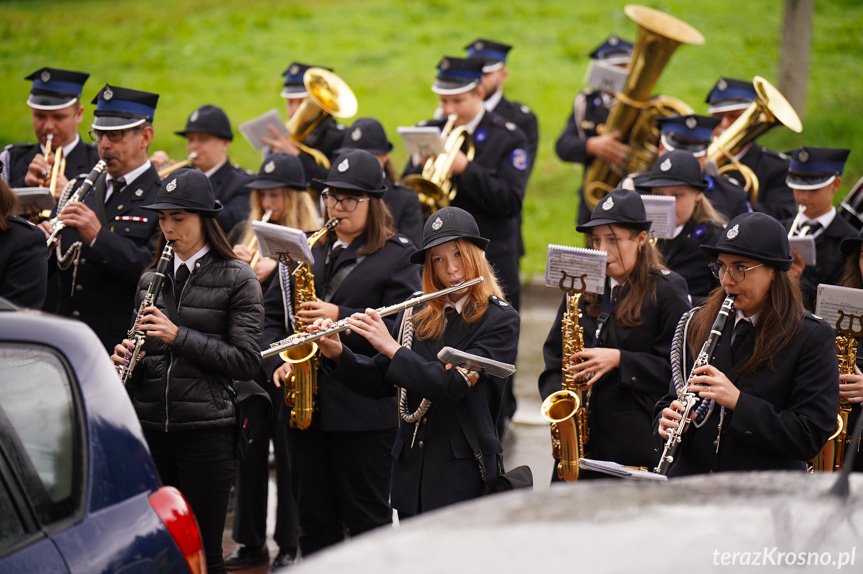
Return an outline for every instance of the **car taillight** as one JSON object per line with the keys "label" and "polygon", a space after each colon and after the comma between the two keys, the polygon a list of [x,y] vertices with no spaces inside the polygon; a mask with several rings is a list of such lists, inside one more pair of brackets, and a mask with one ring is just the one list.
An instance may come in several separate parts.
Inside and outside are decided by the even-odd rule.
{"label": "car taillight", "polygon": [[184,497],[175,487],[163,486],[149,496],[149,502],[165,525],[183,555],[192,574],[206,574],[207,570],[205,555],[198,525],[190,507]]}

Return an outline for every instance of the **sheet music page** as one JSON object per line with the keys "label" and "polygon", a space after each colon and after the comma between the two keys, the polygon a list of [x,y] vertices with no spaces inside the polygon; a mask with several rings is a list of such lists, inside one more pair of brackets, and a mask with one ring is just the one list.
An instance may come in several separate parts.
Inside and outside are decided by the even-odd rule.
{"label": "sheet music page", "polygon": [[[603,294],[606,274],[607,252],[588,249],[550,244],[548,250],[545,279],[546,286],[558,288],[564,271],[569,277],[577,277],[586,274],[584,278],[587,291],[599,294]],[[580,279],[574,279],[573,287],[580,288]],[[569,278],[564,285],[569,288]]]}
{"label": "sheet music page", "polygon": [[267,126],[274,126],[280,134],[287,138],[290,134],[276,110],[272,109],[264,114],[239,125],[238,129],[250,144],[257,150],[262,150],[265,146],[262,137],[272,138],[273,135]]}
{"label": "sheet music page", "polygon": [[658,239],[673,239],[676,227],[676,215],[675,210],[676,200],[673,196],[657,195],[642,195],[641,197],[645,208],[647,219],[653,222],[649,232]]}
{"label": "sheet music page", "polygon": [[491,375],[501,378],[505,378],[515,373],[516,369],[514,365],[497,361],[484,357],[459,350],[452,347],[446,346],[441,349],[437,356],[443,363],[448,363],[478,372],[486,372]]}
{"label": "sheet music page", "polygon": [[17,214],[24,214],[37,213],[45,210],[52,211],[56,203],[48,187],[23,187],[19,188],[11,188],[18,198],[18,207]]}
{"label": "sheet music page", "polygon": [[[849,315],[863,316],[863,290],[826,284],[818,284],[815,314],[822,318],[835,329],[840,316],[839,312],[840,308],[845,314],[842,324],[842,328],[849,328]],[[855,319],[855,330],[861,328]]]}
{"label": "sheet music page", "polygon": [[598,60],[592,60],[589,65],[584,81],[588,85],[592,86],[598,90],[613,94],[619,93],[623,91],[628,75],[627,70],[611,64]]}
{"label": "sheet music page", "polygon": [[251,225],[258,242],[258,249],[262,257],[267,257],[279,260],[286,258],[296,262],[314,264],[314,258],[308,245],[306,234],[301,230],[274,224],[254,220]]}
{"label": "sheet music page", "polygon": [[652,481],[664,482],[667,481],[667,476],[661,474],[643,470],[629,468],[612,461],[605,461],[583,458],[579,458],[579,468],[603,473],[608,475],[631,480]]}
{"label": "sheet music page", "polygon": [[806,266],[814,266],[816,263],[816,249],[814,236],[810,235],[803,236],[796,236],[788,238],[791,250],[799,252]]}
{"label": "sheet music page", "polygon": [[398,127],[397,131],[402,138],[409,155],[415,158],[426,158],[434,156],[444,152],[445,150],[440,134],[440,129],[433,126],[410,126],[408,127]]}

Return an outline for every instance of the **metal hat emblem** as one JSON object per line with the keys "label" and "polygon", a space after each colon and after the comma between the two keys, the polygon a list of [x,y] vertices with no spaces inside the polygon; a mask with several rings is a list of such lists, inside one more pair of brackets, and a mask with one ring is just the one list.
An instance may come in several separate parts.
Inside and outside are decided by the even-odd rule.
{"label": "metal hat emblem", "polygon": [[725,79],[720,79],[717,84],[717,89],[720,91],[725,91],[728,87],[728,85]]}
{"label": "metal hat emblem", "polygon": [[40,78],[43,83],[47,83],[51,80],[51,75],[49,71],[45,70],[41,72]]}
{"label": "metal hat emblem", "polygon": [[166,192],[170,193],[174,191],[176,189],[177,185],[177,180],[175,179],[171,181],[166,185]]}
{"label": "metal hat emblem", "polygon": [[271,173],[275,170],[275,166],[274,161],[270,160],[266,165],[265,163],[264,169],[265,173]]}
{"label": "metal hat emblem", "polygon": [[690,117],[686,119],[685,123],[687,128],[690,129],[694,129],[696,128],[698,123],[696,118],[692,117]]}
{"label": "metal hat emblem", "polygon": [[809,155],[806,149],[801,149],[798,154],[798,161],[802,162],[804,163],[808,161],[809,157]]}
{"label": "metal hat emblem", "polygon": [[607,211],[613,208],[614,204],[613,200],[611,196],[610,195],[602,205],[602,209]]}
{"label": "metal hat emblem", "polygon": [[441,60],[440,67],[441,70],[446,70],[450,68],[450,61],[445,58]]}
{"label": "metal hat emblem", "polygon": [[189,119],[190,122],[193,123],[197,122],[199,118],[199,111],[195,110],[191,115]]}
{"label": "metal hat emblem", "polygon": [[738,236],[739,232],[739,223],[738,223],[727,231],[726,235],[727,239],[732,240],[733,240]]}
{"label": "metal hat emblem", "polygon": [[106,85],[105,89],[103,91],[103,100],[108,101],[112,99],[114,95],[112,91],[109,86]]}
{"label": "metal hat emblem", "polygon": [[671,164],[670,158],[665,159],[660,165],[660,169],[665,172],[669,171],[672,167],[672,162]]}
{"label": "metal hat emblem", "polygon": [[438,216],[433,222],[431,228],[436,231],[440,229],[443,225],[443,223],[442,219]]}
{"label": "metal hat emblem", "polygon": [[351,132],[351,139],[356,142],[360,140],[362,137],[362,132],[360,128],[357,128]]}
{"label": "metal hat emblem", "polygon": [[479,51],[483,50],[485,46],[483,42],[479,41],[478,40],[475,44],[475,49]]}
{"label": "metal hat emblem", "polygon": [[344,172],[348,170],[350,166],[347,158],[345,158],[337,167],[338,171],[343,173]]}
{"label": "metal hat emblem", "polygon": [[299,71],[299,66],[295,64],[290,67],[289,72],[290,75],[297,75]]}
{"label": "metal hat emblem", "polygon": [[616,46],[618,45],[620,40],[617,36],[611,35],[608,40],[608,44],[612,46]]}

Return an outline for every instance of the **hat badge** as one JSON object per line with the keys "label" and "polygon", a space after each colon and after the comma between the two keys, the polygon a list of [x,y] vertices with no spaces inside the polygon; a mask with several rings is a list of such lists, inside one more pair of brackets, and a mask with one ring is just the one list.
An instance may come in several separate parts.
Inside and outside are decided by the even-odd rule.
{"label": "hat badge", "polygon": [[346,157],[337,167],[338,171],[343,173],[347,171],[350,168],[349,161]]}
{"label": "hat badge", "polygon": [[727,239],[732,240],[733,240],[738,236],[739,232],[739,223],[738,223],[727,231],[726,235]]}
{"label": "hat badge", "polygon": [[199,118],[199,110],[194,110],[189,119],[190,122],[193,123],[197,122]]}
{"label": "hat badge", "polygon": [[441,70],[448,70],[450,67],[450,63],[449,59],[445,58],[441,60],[440,67]]}
{"label": "hat badge", "polygon": [[602,205],[602,209],[606,211],[607,211],[613,208],[614,206],[613,198],[610,195]]}
{"label": "hat badge", "polygon": [[266,165],[265,163],[264,169],[265,173],[271,173],[275,170],[275,166],[274,161],[270,160]]}
{"label": "hat badge", "polygon": [[355,142],[359,141],[362,137],[362,130],[359,128],[357,128],[352,131],[351,135],[351,139]]}
{"label": "hat badge", "polygon": [[480,51],[484,50],[485,46],[483,42],[481,41],[479,41],[475,43],[475,49],[479,51]]}
{"label": "hat badge", "polygon": [[620,39],[616,36],[613,35],[608,38],[608,44],[612,46],[618,46]]}
{"label": "hat badge", "polygon": [[114,95],[112,90],[111,90],[109,86],[106,85],[106,86],[103,92],[103,100],[108,101],[112,99]]}
{"label": "hat badge", "polygon": [[51,79],[51,75],[49,71],[45,70],[41,72],[40,78],[43,83],[48,83]]}
{"label": "hat badge", "polygon": [[798,161],[802,162],[804,163],[808,161],[809,157],[808,151],[805,149],[801,149],[798,154]]}
{"label": "hat badge", "polygon": [[725,91],[728,87],[728,85],[725,79],[720,79],[717,84],[716,88],[720,91]]}
{"label": "hat badge", "polygon": [[289,72],[290,75],[297,75],[299,71],[299,66],[295,64],[290,67]]}
{"label": "hat badge", "polygon": [[697,119],[693,117],[690,117],[686,119],[685,124],[688,129],[695,129],[697,126]]}
{"label": "hat badge", "polygon": [[433,230],[437,231],[438,230],[443,226],[443,222],[439,215],[437,216],[435,220],[433,222],[431,226]]}
{"label": "hat badge", "polygon": [[672,167],[672,162],[671,164],[670,158],[665,159],[660,165],[660,169],[665,172],[669,171]]}
{"label": "hat badge", "polygon": [[166,185],[166,192],[170,193],[174,191],[176,189],[177,185],[177,180],[175,179],[171,181]]}

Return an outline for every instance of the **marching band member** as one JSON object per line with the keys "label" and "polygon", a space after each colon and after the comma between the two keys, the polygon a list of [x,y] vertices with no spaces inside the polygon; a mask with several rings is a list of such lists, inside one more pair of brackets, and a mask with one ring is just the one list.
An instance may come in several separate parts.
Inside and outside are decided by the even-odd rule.
{"label": "marching band member", "polygon": [[44,255],[45,245],[45,235],[34,225],[25,219],[15,215],[18,203],[17,197],[4,180],[0,179],[0,297],[7,299],[17,305],[40,310],[45,298],[47,277],[47,261]]}
{"label": "marching band member", "polygon": [[658,239],[656,246],[665,259],[666,266],[686,279],[689,293],[694,300],[704,298],[719,284],[707,265],[713,260],[697,247],[701,245],[714,245],[723,231],[724,218],[716,212],[705,194],[708,183],[696,158],[688,151],[676,150],[659,156],[647,178],[639,185],[652,190],[653,195],[675,197],[676,223],[675,236],[671,239]]}
{"label": "marching band member", "polygon": [[48,135],[52,134],[52,151],[62,147],[66,170],[58,175],[55,191],[57,200],[69,179],[88,172],[100,160],[95,146],[83,142],[77,131],[83,117],[83,107],[80,101],[82,89],[90,74],[45,67],[30,74],[26,79],[33,81],[27,103],[31,110],[32,123],[38,144],[10,144],[0,154],[0,162],[3,166],[0,175],[12,188],[23,187],[48,187],[50,183],[50,172],[53,165],[53,157],[45,158]]}
{"label": "marching band member", "polygon": [[[861,368],[863,363],[858,340],[857,359],[854,374],[840,374],[840,397],[845,397],[851,404],[851,411],[849,415],[847,432],[850,435],[855,427],[857,419],[861,416],[861,406],[863,406],[863,372]],[[863,251],[861,247],[863,243],[863,230],[855,237],[844,239],[841,244],[841,251],[846,256],[845,270],[838,284],[842,286],[858,289],[863,289]],[[863,472],[863,455],[861,455],[861,442],[846,445],[846,450],[851,449],[856,451],[854,470],[858,472]]]}
{"label": "marching band member", "polygon": [[[484,486],[474,457],[454,409],[463,408],[475,430],[486,467],[492,477],[496,476],[502,448],[495,431],[505,380],[439,362],[437,354],[445,345],[505,363],[515,363],[519,332],[519,315],[505,300],[483,252],[490,242],[481,236],[473,216],[456,207],[445,207],[429,217],[425,225],[423,247],[410,255],[413,262],[423,264],[423,292],[428,294],[482,275],[484,282],[433,300],[413,310],[410,320],[413,335],[410,342],[393,339],[405,322],[402,314],[393,328],[371,309],[350,316],[350,331],[365,338],[378,354],[366,357],[341,344],[338,333],[318,340],[325,358],[324,369],[344,385],[372,397],[394,396],[401,387],[400,414],[402,420],[392,453],[392,504],[403,518],[482,495]],[[326,328],[331,320],[316,321],[315,326]]]}
{"label": "marching band member", "polygon": [[[793,263],[786,234],[781,224],[766,214],[756,212],[741,214],[732,220],[716,245],[700,248],[718,259],[712,266],[723,287],[714,291],[690,322],[684,352],[688,352],[689,366],[702,346],[726,296],[735,295],[736,313],[727,323],[710,364],[696,369],[689,386],[704,401],[687,429],[669,476],[676,476],[721,471],[783,469],[806,470],[806,462],[818,453],[835,427],[838,408],[839,380],[833,330],[827,323],[805,311],[796,280],[787,273]],[[682,405],[673,384],[667,394],[656,406],[656,428],[661,439],[680,424]]]}
{"label": "marching band member", "polygon": [[[148,147],[154,138],[153,121],[159,95],[105,84],[92,102],[97,105],[90,134],[96,142],[100,158],[107,162],[106,173],[99,176],[83,202],[71,202],[62,207],[58,217],[67,227],[61,231],[59,247],[55,251],[60,258],[49,262],[49,281],[60,282],[57,293],[59,310],[49,309],[51,284],[46,309],[87,323],[96,332],[109,354],[118,340],[123,339],[134,316],[133,300],[138,279],[152,258],[151,241],[158,231],[158,222],[153,213],[142,208],[153,200],[159,189],[160,178],[148,159]],[[52,230],[48,221],[40,225],[48,236]],[[72,181],[72,188],[80,185],[84,178]]]}
{"label": "marching band member", "polygon": [[797,217],[788,219],[784,222],[786,229],[794,235],[813,235],[816,251],[816,265],[806,266],[797,250],[792,250],[793,262],[789,273],[799,279],[805,307],[814,311],[818,283],[835,284],[841,276],[845,261],[839,249],[844,239],[856,237],[857,229],[842,217],[838,217],[832,200],[841,187],[841,177],[850,149],[817,148],[807,146],[790,151],[791,160],[786,182],[792,189],[798,209],[803,209]]}
{"label": "marching band member", "polygon": [[[586,449],[592,459],[613,461],[624,465],[652,467],[657,457],[651,435],[653,407],[666,391],[671,372],[668,356],[675,327],[679,318],[689,307],[686,283],[681,277],[660,264],[661,256],[648,240],[647,231],[650,227],[640,195],[631,190],[615,189],[597,205],[589,221],[576,229],[588,235],[588,246],[607,252],[607,283],[604,295],[585,293],[579,304],[582,314],[579,322],[584,330],[584,350],[569,357],[567,371],[590,377],[589,422],[589,437]],[[539,388],[542,399],[561,389],[562,349],[561,321],[565,306],[564,301],[543,347],[545,367],[539,378]]]}
{"label": "marching band member", "polygon": [[[209,572],[224,572],[222,541],[230,490],[236,470],[236,419],[233,380],[251,380],[260,369],[260,342],[263,317],[261,288],[249,266],[237,260],[216,220],[220,209],[208,178],[200,171],[181,168],[167,177],[153,203],[142,208],[157,213],[162,232],[156,253],[161,253],[166,241],[174,241],[173,268],[155,305],[146,309],[139,328],[147,334],[143,356],[129,383],[129,391],[162,482],[178,488],[192,506],[201,532]],[[132,342],[126,339],[115,347],[112,359],[117,366],[128,362]],[[138,309],[156,272],[151,268],[140,277],[135,304]]]}
{"label": "marching band member", "polygon": [[[390,497],[391,451],[397,425],[395,400],[366,398],[317,369],[318,408],[308,429],[287,428],[289,453],[301,528],[300,547],[304,557],[352,536],[392,522]],[[379,162],[365,150],[350,150],[335,159],[326,179],[315,182],[325,188],[322,194],[326,219],[337,218],[340,223],[312,248],[316,301],[302,302],[295,317],[308,325],[324,317],[335,321],[365,310],[398,303],[408,298],[420,285],[418,267],[408,260],[414,247],[410,240],[392,230],[392,219],[382,198],[386,190]],[[265,343],[272,343],[292,334],[294,318],[285,312],[293,307],[293,285],[289,283],[290,271],[282,265],[265,295]],[[264,371],[279,388],[292,372],[292,365],[274,357],[263,361]],[[362,337],[353,333],[342,339],[354,352],[373,355],[373,347]]]}

